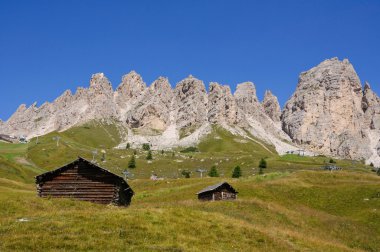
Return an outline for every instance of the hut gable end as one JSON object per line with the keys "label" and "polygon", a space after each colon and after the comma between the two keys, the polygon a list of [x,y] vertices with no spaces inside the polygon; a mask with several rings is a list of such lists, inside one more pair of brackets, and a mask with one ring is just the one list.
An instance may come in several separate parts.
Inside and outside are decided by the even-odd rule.
{"label": "hut gable end", "polygon": [[232,200],[237,199],[237,196],[238,192],[230,185],[226,182],[221,183],[204,188],[204,189],[197,193],[199,201],[200,200]]}
{"label": "hut gable end", "polygon": [[71,198],[98,203],[122,205],[129,205],[134,192],[129,186],[123,178],[105,169],[100,167],[93,163],[80,157],[78,159],[62,167],[49,172],[44,173],[36,177],[37,191],[39,197],[50,197]]}

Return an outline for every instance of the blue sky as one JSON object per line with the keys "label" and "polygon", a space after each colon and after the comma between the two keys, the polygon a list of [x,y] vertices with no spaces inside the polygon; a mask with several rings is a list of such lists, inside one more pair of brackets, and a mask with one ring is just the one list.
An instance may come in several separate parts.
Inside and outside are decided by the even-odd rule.
{"label": "blue sky", "polygon": [[335,1],[259,1],[187,0],[178,1],[160,0],[112,1],[84,0],[38,1],[0,0],[0,83],[1,87],[0,118],[6,120],[21,103],[31,104],[36,101],[40,104],[46,101],[52,101],[68,88],[75,92],[77,86],[87,86],[92,73],[104,72],[115,88],[119,85],[121,76],[131,70],[136,70],[148,84],[161,75],[168,77],[172,85],[191,74],[204,81],[206,85],[211,81],[227,84],[234,90],[237,83],[249,80],[255,82],[260,100],[266,88],[272,90],[283,105],[295,90],[299,73],[306,70],[331,57],[348,58],[352,62],[362,81],[368,80],[375,92],[380,93],[380,1]]}

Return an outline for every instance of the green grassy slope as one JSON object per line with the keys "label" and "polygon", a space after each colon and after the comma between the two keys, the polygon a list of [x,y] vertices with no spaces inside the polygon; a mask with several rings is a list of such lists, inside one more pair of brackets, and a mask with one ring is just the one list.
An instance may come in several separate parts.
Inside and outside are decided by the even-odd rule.
{"label": "green grassy slope", "polygon": [[[211,251],[380,251],[380,227],[380,177],[370,174],[351,172],[340,172],[336,173],[299,171],[294,173],[280,173],[228,181],[239,191],[238,200],[226,202],[199,202],[194,194],[205,186],[221,181],[213,178],[168,180],[155,182],[140,179],[129,182],[136,193],[131,206],[127,208],[99,205],[67,199],[36,198],[34,189],[28,184],[16,184],[11,190],[0,180],[0,251],[32,251],[36,250],[53,251],[105,251]],[[20,218],[27,218],[27,222],[19,222]]]}
{"label": "green grassy slope", "polygon": [[[249,141],[218,128],[198,145],[199,152],[181,154],[180,149],[165,152],[153,151],[154,160],[150,163],[145,159],[147,151],[137,150],[137,168],[131,171],[136,175],[129,182],[136,194],[129,208],[99,205],[67,199],[41,199],[36,196],[34,181],[35,175],[67,163],[79,155],[91,159],[91,151],[97,149],[99,154],[96,158],[100,165],[120,175],[126,166],[134,150],[117,150],[112,148],[121,140],[116,126],[93,122],[61,133],[54,132],[39,138],[39,145],[33,140],[28,144],[14,144],[0,143],[0,251],[121,251],[309,251],[380,251],[380,177],[371,172],[365,165],[345,160],[337,160],[337,165],[345,168],[342,172],[324,172],[319,168],[330,159],[323,157],[302,157],[295,155],[278,156],[272,147],[258,141]],[[224,180],[230,182],[239,192],[238,200],[226,202],[198,202],[195,193],[205,187]],[[195,170],[200,167],[209,168],[216,164],[222,177],[200,179]],[[263,176],[257,175],[257,163],[262,158],[266,158],[268,166]],[[230,179],[234,165],[241,165],[244,177],[238,179]],[[151,181],[147,179],[153,171],[167,179],[161,181]],[[190,179],[181,178],[180,171],[186,169],[193,172]],[[106,162],[100,162],[102,148],[106,153]],[[53,139],[56,135],[61,137],[59,145]],[[21,222],[22,217],[29,221]]]}
{"label": "green grassy slope", "polygon": [[[257,140],[253,141],[234,135],[219,127],[215,127],[212,133],[203,139],[198,146],[199,152],[182,153],[180,148],[172,151],[167,151],[162,154],[160,150],[153,151],[153,161],[146,161],[147,152],[137,148],[137,168],[132,171],[136,178],[148,178],[154,172],[163,177],[170,178],[178,178],[182,170],[189,170],[193,172],[192,177],[200,176],[195,171],[199,168],[210,169],[211,166],[216,165],[221,176],[230,177],[233,169],[237,165],[241,166],[244,176],[250,176],[258,173],[258,163],[261,158],[266,158],[268,165],[266,172],[287,171],[293,171],[302,169],[313,170],[318,170],[330,159],[326,157],[302,157],[295,155],[278,156],[273,147]],[[116,126],[93,122],[87,125],[76,127],[61,133],[54,132],[39,138],[39,145],[32,139],[27,150],[27,157],[40,167],[50,170],[68,163],[79,155],[92,160],[92,151],[96,149],[98,153],[96,160],[102,166],[120,175],[122,171],[126,169],[134,150],[120,150],[112,148],[120,142],[120,137]],[[347,160],[337,160],[337,165],[349,169],[367,171],[371,170],[361,163],[353,163]],[[105,151],[106,162],[101,162],[101,150]],[[58,147],[53,137],[60,135],[61,139]]]}

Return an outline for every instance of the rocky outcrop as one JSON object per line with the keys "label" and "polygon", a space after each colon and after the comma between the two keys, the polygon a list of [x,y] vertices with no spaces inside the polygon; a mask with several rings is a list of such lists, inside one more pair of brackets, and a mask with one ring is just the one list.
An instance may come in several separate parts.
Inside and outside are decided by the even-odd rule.
{"label": "rocky outcrop", "polygon": [[6,122],[0,122],[0,133],[12,135],[27,135],[29,138],[56,130],[63,130],[95,119],[120,123],[127,129],[128,141],[139,143],[150,142],[156,149],[197,144],[205,134],[211,133],[213,123],[251,140],[259,139],[274,146],[279,154],[302,147],[315,153],[355,159],[364,159],[380,166],[380,99],[371,89],[367,82],[363,90],[360,81],[352,65],[346,60],[340,61],[335,58],[325,61],[306,72],[301,73],[296,91],[286,104],[282,112],[277,99],[270,91],[266,92],[262,104],[258,100],[253,82],[245,82],[237,85],[235,93],[232,95],[229,87],[212,82],[207,93],[203,82],[191,76],[182,80],[172,89],[168,79],[160,77],[147,87],[141,76],[133,71],[124,76],[120,84],[115,91],[103,73],[93,74],[88,88],[78,88],[73,95],[69,89],[51,103],[47,102],[38,107],[36,103],[28,107],[23,103]]}
{"label": "rocky outcrop", "polygon": [[322,63],[306,72],[301,73],[296,91],[291,98],[286,104],[282,116],[282,126],[284,131],[291,137],[294,142],[319,153],[355,159],[368,158],[371,152],[368,146],[369,136],[368,138],[367,128],[363,125],[364,115],[362,108],[362,87],[359,79],[353,67],[348,60],[339,61],[336,57]]}
{"label": "rocky outcrop", "polygon": [[206,92],[205,87],[202,81],[197,79],[190,75],[188,78],[186,78],[178,83],[174,90],[174,109],[176,112],[176,123],[177,127],[182,128],[190,127],[197,128],[204,123],[207,122],[207,105],[208,101]]}
{"label": "rocky outcrop", "polygon": [[209,86],[208,105],[208,118],[209,122],[213,123],[217,123],[236,124],[238,117],[238,110],[236,102],[233,96],[229,87],[225,85],[223,86],[215,82],[211,82]]}
{"label": "rocky outcrop", "polygon": [[126,119],[126,123],[132,128],[141,128],[152,129],[161,132],[165,130],[170,123],[169,117],[170,113],[171,106],[171,102],[173,98],[173,93],[168,79],[160,76],[157,80],[152,83],[152,85],[141,94],[139,94],[140,98],[134,105],[127,113]]}
{"label": "rocky outcrop", "polygon": [[265,93],[264,99],[262,103],[263,108],[265,112],[274,122],[279,123],[280,121],[281,112],[281,108],[278,101],[277,97],[272,94],[271,91],[267,90]]}

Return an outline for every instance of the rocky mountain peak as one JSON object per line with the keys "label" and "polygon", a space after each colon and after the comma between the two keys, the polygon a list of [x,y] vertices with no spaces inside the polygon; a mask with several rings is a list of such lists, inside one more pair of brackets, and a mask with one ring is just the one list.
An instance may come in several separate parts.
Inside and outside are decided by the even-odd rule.
{"label": "rocky mountain peak", "polygon": [[266,114],[275,122],[279,122],[280,120],[281,112],[281,108],[278,101],[277,97],[272,94],[270,90],[266,90],[263,102],[262,103],[263,108]]}
{"label": "rocky mountain peak", "polygon": [[231,93],[230,87],[226,85],[221,85],[216,82],[211,82],[209,86],[208,105],[208,120],[212,123],[223,123],[232,124],[236,123],[237,119],[237,106],[234,98]]}
{"label": "rocky mountain peak", "polygon": [[177,116],[176,123],[181,127],[186,127],[199,125],[207,120],[207,95],[203,81],[200,80],[192,76],[189,76],[178,83],[175,88],[174,93],[176,110],[178,111]]}
{"label": "rocky mountain peak", "polygon": [[168,78],[160,76],[160,77],[151,84],[150,88],[156,92],[156,93],[161,94],[167,92],[172,92],[171,86],[169,82]]}
{"label": "rocky mountain peak", "polygon": [[113,92],[111,83],[109,81],[106,76],[102,73],[95,73],[97,74],[93,74],[90,81],[90,86],[89,88],[90,92],[97,93],[111,93]]}
{"label": "rocky mountain peak", "polygon": [[296,91],[291,98],[286,104],[282,116],[282,121],[283,129],[292,138],[294,142],[307,145],[311,149],[331,156],[331,154],[348,158],[355,158],[367,156],[369,152],[368,147],[364,143],[368,140],[361,123],[363,119],[362,100],[362,87],[359,79],[353,67],[348,60],[339,61],[336,57],[322,62],[317,66],[305,72],[301,73]]}
{"label": "rocky mountain peak", "polygon": [[146,88],[146,83],[145,83],[140,75],[134,71],[132,71],[122,77],[122,81],[116,90],[117,102],[118,104],[123,105],[131,100],[137,99],[143,92]]}

